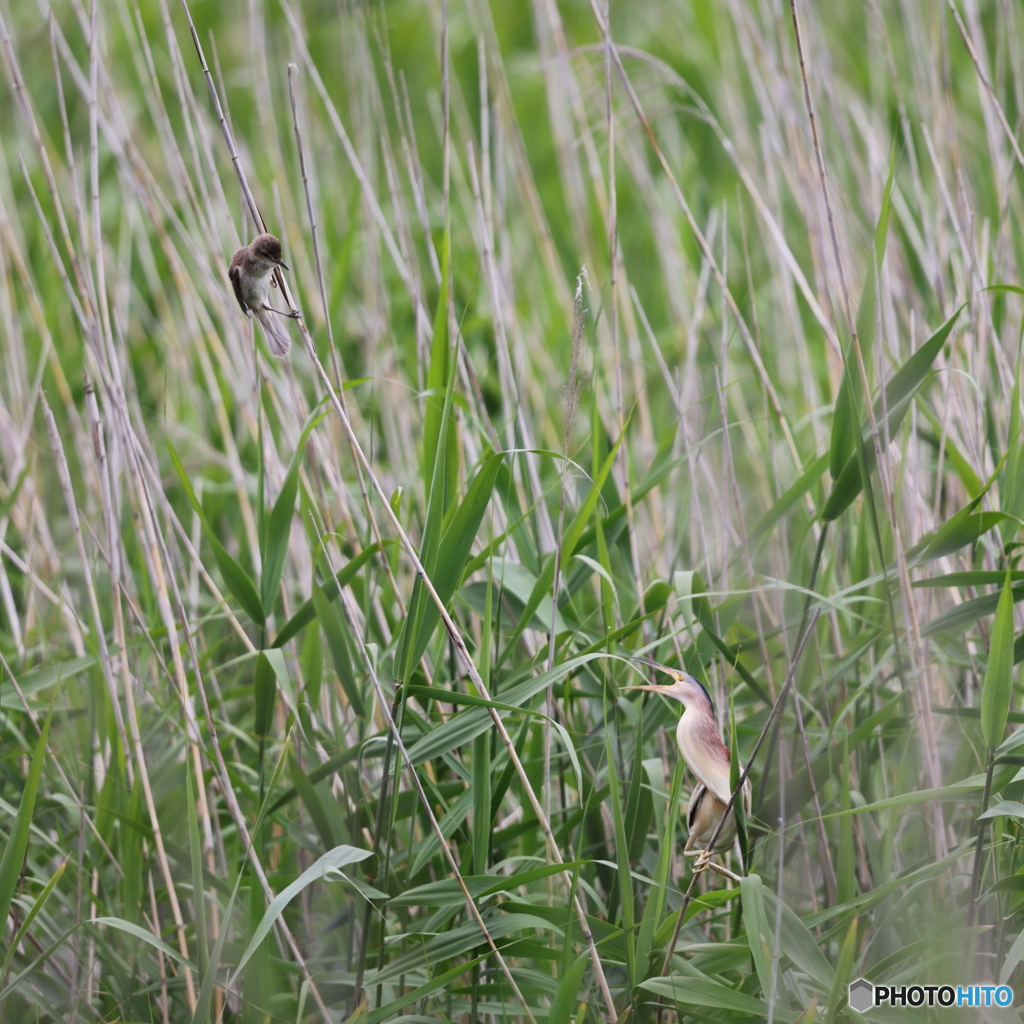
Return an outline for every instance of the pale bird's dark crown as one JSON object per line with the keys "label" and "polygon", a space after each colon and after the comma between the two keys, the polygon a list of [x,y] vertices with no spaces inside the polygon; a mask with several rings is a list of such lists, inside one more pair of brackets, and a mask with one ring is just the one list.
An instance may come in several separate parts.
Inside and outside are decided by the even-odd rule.
{"label": "pale bird's dark crown", "polygon": [[679,673],[685,676],[688,681],[698,687],[706,701],[708,709],[712,717],[717,721],[717,715],[714,703],[708,690],[697,678],[687,673]]}

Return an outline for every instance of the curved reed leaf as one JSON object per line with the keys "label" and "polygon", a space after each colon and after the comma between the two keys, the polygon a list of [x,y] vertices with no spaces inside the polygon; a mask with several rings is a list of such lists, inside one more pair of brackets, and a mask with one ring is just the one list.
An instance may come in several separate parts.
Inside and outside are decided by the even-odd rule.
{"label": "curved reed leaf", "polygon": [[[882,418],[885,413],[884,438],[893,438],[903,421],[911,401],[931,371],[932,365],[943,347],[962,309],[962,304],[907,360],[886,384],[884,398],[876,401],[874,411],[879,430],[883,429]],[[849,507],[863,488],[860,466],[856,454],[848,458],[820,512],[820,518],[825,521],[835,520]],[[869,473],[874,469],[876,457],[874,444],[869,435],[863,434],[862,440],[865,464]]]}
{"label": "curved reed leaf", "polygon": [[273,899],[259,922],[249,943],[235,967],[231,980],[236,979],[291,900],[308,886],[322,879],[328,879],[331,874],[350,864],[359,862],[371,856],[371,851],[356,848],[345,844],[341,844],[324,854]]}

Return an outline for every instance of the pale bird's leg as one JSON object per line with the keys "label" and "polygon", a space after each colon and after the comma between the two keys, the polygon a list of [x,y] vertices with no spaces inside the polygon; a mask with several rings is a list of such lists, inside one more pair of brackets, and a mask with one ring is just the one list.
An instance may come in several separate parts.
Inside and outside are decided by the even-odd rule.
{"label": "pale bird's leg", "polygon": [[707,849],[692,849],[699,833],[695,830],[690,832],[684,847],[683,854],[684,857],[695,857],[697,859],[694,865],[694,873],[698,873],[706,869],[707,863],[710,859],[710,855]]}

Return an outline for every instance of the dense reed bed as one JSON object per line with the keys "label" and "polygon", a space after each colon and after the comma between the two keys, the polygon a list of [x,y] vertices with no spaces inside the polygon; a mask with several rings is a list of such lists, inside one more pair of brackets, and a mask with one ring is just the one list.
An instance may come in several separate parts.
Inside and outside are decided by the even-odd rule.
{"label": "dense reed bed", "polygon": [[[0,1],[0,844],[0,1017],[4,1022],[127,1021],[822,1021],[863,1019],[846,1004],[849,982],[1024,985],[1022,712],[1017,674],[1024,474],[1021,391],[1024,59],[1021,8],[1007,0],[816,5],[775,0],[702,2],[355,2]],[[693,874],[681,854],[690,778],[674,745],[678,705],[621,688],[650,679],[635,654],[689,670],[713,695],[738,777],[749,763],[754,800],[731,863],[744,880]],[[283,361],[235,304],[227,260],[263,227],[281,238],[288,266],[274,297],[303,312]],[[1015,1009],[868,1011],[866,1019],[1019,1020]]]}

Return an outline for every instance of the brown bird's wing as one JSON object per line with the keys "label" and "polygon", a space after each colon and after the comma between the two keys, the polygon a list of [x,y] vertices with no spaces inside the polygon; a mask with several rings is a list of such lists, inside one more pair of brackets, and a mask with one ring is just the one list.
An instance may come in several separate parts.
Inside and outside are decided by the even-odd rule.
{"label": "brown bird's wing", "polygon": [[240,276],[241,272],[240,265],[245,252],[244,248],[238,250],[233,256],[229,266],[229,277],[231,281],[236,298],[242,311],[248,316],[250,315],[248,307],[242,296]]}
{"label": "brown bird's wing", "polygon": [[286,356],[290,348],[290,340],[283,325],[276,315],[271,310],[264,308],[253,310],[265,333],[271,352],[276,356],[280,358]]}

